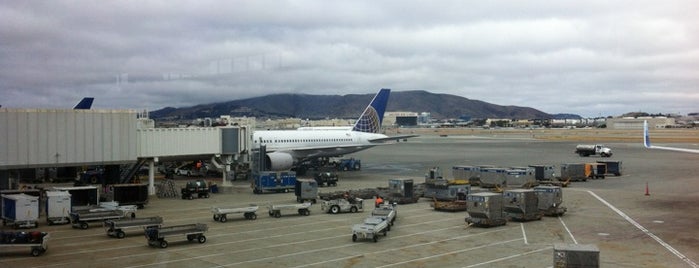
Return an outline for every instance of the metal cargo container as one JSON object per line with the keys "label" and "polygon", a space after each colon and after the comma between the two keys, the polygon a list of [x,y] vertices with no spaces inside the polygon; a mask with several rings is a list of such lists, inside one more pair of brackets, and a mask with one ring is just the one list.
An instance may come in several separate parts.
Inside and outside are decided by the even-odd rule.
{"label": "metal cargo container", "polygon": [[121,205],[135,205],[139,208],[143,208],[148,202],[148,184],[115,184],[110,187],[113,196],[112,201],[116,201]]}
{"label": "metal cargo container", "polygon": [[2,212],[3,226],[7,225],[11,225],[15,228],[21,228],[19,227],[27,228],[38,227],[39,205],[38,197],[22,194],[11,194],[7,195],[2,195]]}
{"label": "metal cargo container", "polygon": [[294,189],[296,182],[296,177],[294,172],[283,172],[279,173],[272,171],[263,171],[257,172],[253,175],[253,193],[259,194],[265,191],[286,192]]}
{"label": "metal cargo container", "polygon": [[470,184],[452,184],[454,185],[449,185],[445,187],[438,188],[434,187],[426,187],[423,197],[430,198],[442,201],[449,200],[454,200],[458,199],[463,200],[470,192]]}
{"label": "metal cargo container", "polygon": [[506,168],[480,168],[480,185],[483,187],[493,187],[505,185],[506,181],[505,176],[506,172]]}
{"label": "metal cargo container", "polygon": [[102,164],[117,164],[133,162],[137,158],[136,137],[137,116],[135,110],[99,110],[95,109],[85,110],[63,109],[13,109],[1,108],[0,113],[0,121],[4,125],[0,130],[0,149],[0,168],[5,169],[59,166],[76,166],[98,162]]}
{"label": "metal cargo container", "polygon": [[529,220],[539,220],[542,218],[542,214],[539,210],[538,205],[538,200],[536,192],[531,189],[512,189],[504,191],[503,195],[505,206],[504,210],[509,218],[516,220],[520,220],[524,221]]}
{"label": "metal cargo container", "polygon": [[294,189],[297,201],[297,202],[302,203],[306,201],[310,201],[315,204],[318,197],[318,183],[313,179],[297,179],[295,183],[295,187]]}
{"label": "metal cargo container", "polygon": [[564,214],[567,210],[567,208],[562,206],[563,198],[562,188],[559,186],[537,186],[532,189],[537,193],[538,201],[538,206],[539,210],[543,212],[547,216],[559,216]]}
{"label": "metal cargo container", "polygon": [[597,163],[602,163],[606,165],[606,174],[612,174],[616,176],[621,176],[622,172],[622,161],[606,160],[598,160]]}
{"label": "metal cargo container", "polygon": [[505,175],[505,182],[504,186],[509,187],[531,187],[537,184],[537,182],[535,178],[534,169],[525,167],[526,168],[521,168],[506,170]]}
{"label": "metal cargo container", "polygon": [[593,244],[576,244],[554,243],[553,258],[553,267],[557,268],[572,267],[588,268],[599,267],[599,250],[597,246]]}
{"label": "metal cargo container", "polygon": [[569,180],[572,181],[586,181],[587,179],[585,172],[585,163],[567,163],[561,165],[561,175],[560,180],[563,181]]}
{"label": "metal cargo container", "polygon": [[473,193],[467,196],[467,212],[469,216],[464,220],[469,224],[473,224],[479,226],[491,226],[506,225],[506,216],[503,210],[503,197],[501,193],[484,192],[482,193]]}
{"label": "metal cargo container", "polygon": [[604,179],[605,178],[606,170],[606,164],[600,163],[585,163],[585,175],[587,178],[596,179],[600,178]]}
{"label": "metal cargo container", "polygon": [[413,196],[413,180],[411,179],[389,179],[389,193],[393,195],[396,195],[407,198],[412,198]]}
{"label": "metal cargo container", "polygon": [[66,191],[46,191],[46,212],[47,222],[49,225],[56,224],[62,224],[70,222],[70,213],[72,212],[71,199],[71,194]]}
{"label": "metal cargo container", "polygon": [[553,180],[554,177],[555,179],[555,173],[554,166],[552,165],[529,165],[529,167],[534,168],[535,172],[535,179],[538,180],[544,180],[548,181],[549,180]]}
{"label": "metal cargo container", "polygon": [[99,204],[99,192],[97,187],[93,186],[78,186],[74,187],[53,187],[53,190],[58,191],[68,191],[71,195],[71,205],[73,210],[77,210],[94,206]]}

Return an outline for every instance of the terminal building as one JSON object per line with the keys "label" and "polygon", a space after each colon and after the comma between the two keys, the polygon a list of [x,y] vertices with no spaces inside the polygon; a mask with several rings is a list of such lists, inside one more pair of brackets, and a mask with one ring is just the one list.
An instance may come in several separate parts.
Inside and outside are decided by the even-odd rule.
{"label": "terminal building", "polygon": [[384,120],[383,125],[386,126],[392,125],[402,127],[410,127],[418,125],[418,113],[412,112],[386,112],[384,116]]}

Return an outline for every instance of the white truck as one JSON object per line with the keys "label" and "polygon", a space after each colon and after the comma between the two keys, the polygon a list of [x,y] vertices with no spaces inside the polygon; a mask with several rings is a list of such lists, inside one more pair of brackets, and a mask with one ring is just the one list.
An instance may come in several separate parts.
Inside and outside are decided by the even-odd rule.
{"label": "white truck", "polygon": [[363,223],[359,224],[355,224],[352,228],[352,241],[355,242],[359,239],[370,239],[377,243],[378,239],[378,235],[382,232],[385,237],[390,228],[388,222],[384,217],[375,216],[371,216],[366,218]]}
{"label": "white truck", "polygon": [[599,155],[602,157],[611,157],[612,153],[611,149],[600,144],[588,145],[581,144],[576,146],[575,153],[583,157],[586,157],[592,155]]}

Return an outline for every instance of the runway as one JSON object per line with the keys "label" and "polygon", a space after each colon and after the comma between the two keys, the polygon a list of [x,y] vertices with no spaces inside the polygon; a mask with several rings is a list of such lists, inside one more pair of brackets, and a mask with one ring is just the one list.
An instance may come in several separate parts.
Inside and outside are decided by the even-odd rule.
{"label": "runway", "polygon": [[[569,211],[561,217],[546,217],[540,221],[524,222],[509,222],[505,226],[489,228],[465,227],[466,212],[438,212],[431,209],[428,200],[399,206],[397,220],[386,237],[381,237],[377,243],[351,241],[351,226],[362,221],[371,211],[333,215],[321,213],[319,204],[311,206],[311,216],[290,215],[274,218],[267,215],[266,204],[294,203],[294,193],[254,195],[247,182],[236,182],[232,194],[214,194],[208,199],[181,200],[152,198],[146,208],[137,212],[138,217],[163,216],[166,226],[199,222],[208,224],[207,242],[202,244],[174,239],[166,249],[148,247],[143,232],[130,232],[125,239],[110,238],[98,223],[85,230],[74,229],[68,225],[48,226],[42,221],[39,230],[50,232],[49,250],[41,257],[31,257],[27,251],[0,252],[0,266],[9,267],[347,267],[552,267],[553,243],[597,244],[602,267],[695,267],[699,256],[699,230],[695,227],[699,221],[698,155],[643,149],[640,144],[624,142],[607,142],[614,151],[612,160],[623,160],[623,176],[575,183],[564,190],[564,204]],[[338,187],[321,188],[321,192],[386,186],[390,178],[411,178],[421,183],[428,168],[439,166],[447,178],[451,178],[451,166],[459,165],[525,166],[531,164],[552,164],[558,167],[563,163],[594,162],[599,158],[582,158],[572,153],[577,142],[539,140],[528,137],[458,136],[424,135],[406,142],[369,149],[353,155],[362,160],[362,172],[341,172]],[[231,215],[226,223],[214,222],[210,210],[212,206],[246,206],[250,204],[260,205],[257,220],[245,220],[242,215]],[[184,184],[188,178],[177,178],[178,184]],[[374,201],[365,199],[365,207],[370,207]],[[645,195],[647,182],[650,195]]]}

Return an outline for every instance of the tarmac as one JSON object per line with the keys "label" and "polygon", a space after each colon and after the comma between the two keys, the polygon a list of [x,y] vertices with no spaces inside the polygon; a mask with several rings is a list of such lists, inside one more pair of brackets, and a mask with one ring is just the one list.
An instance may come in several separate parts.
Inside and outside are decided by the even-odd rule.
{"label": "tarmac", "polygon": [[[225,193],[212,194],[210,198],[188,200],[152,197],[144,209],[138,209],[137,217],[162,216],[165,226],[204,222],[208,227],[206,243],[188,242],[184,236],[170,238],[168,248],[149,247],[142,231],[130,231],[124,239],[108,237],[100,222],[85,230],[71,228],[71,224],[47,226],[43,217],[37,230],[50,232],[49,251],[38,257],[31,257],[28,249],[0,249],[0,267],[349,267],[553,267],[553,243],[594,244],[600,249],[600,267],[696,267],[699,260],[699,211],[698,154],[644,149],[639,142],[605,142],[615,153],[609,160],[623,160],[622,176],[574,183],[564,189],[564,204],[569,210],[562,216],[527,222],[509,222],[504,226],[488,228],[469,227],[464,223],[467,212],[441,212],[432,210],[429,200],[421,199],[418,203],[399,205],[397,220],[388,235],[377,242],[363,241],[351,242],[351,227],[370,214],[373,200],[365,200],[363,213],[323,214],[318,203],[313,205],[309,216],[303,216],[293,211],[284,211],[280,218],[268,217],[267,204],[295,204],[294,193],[253,194],[249,182],[236,181]],[[362,171],[340,172],[338,186],[320,188],[320,193],[375,187],[387,187],[389,178],[411,178],[420,184],[429,168],[440,167],[446,178],[451,178],[451,167],[457,165],[525,166],[532,164],[551,164],[559,168],[562,163],[594,162],[602,157],[580,157],[573,153],[577,141],[539,140],[527,134],[507,135],[496,134],[450,135],[425,135],[395,144],[376,147],[351,155],[362,160]],[[240,214],[230,214],[226,223],[214,221],[211,207],[245,207],[252,204],[259,205],[256,220],[247,220]],[[189,178],[179,177],[175,180],[182,186]],[[672,144],[677,147],[694,146],[690,144]]]}

